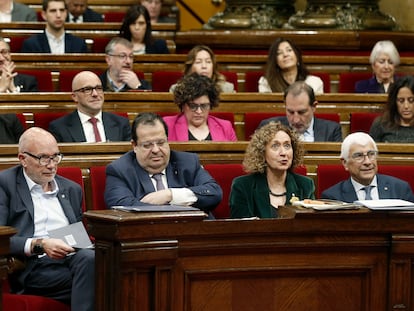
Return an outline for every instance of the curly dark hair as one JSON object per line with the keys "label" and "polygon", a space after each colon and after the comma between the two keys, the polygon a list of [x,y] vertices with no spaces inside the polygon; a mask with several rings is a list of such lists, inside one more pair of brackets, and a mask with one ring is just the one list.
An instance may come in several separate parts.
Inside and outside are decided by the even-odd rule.
{"label": "curly dark hair", "polygon": [[277,38],[274,42],[269,49],[268,57],[267,62],[265,68],[265,76],[272,91],[273,92],[283,92],[290,85],[284,80],[281,69],[277,63],[277,56],[280,43],[287,42],[291,46],[296,56],[297,60],[297,68],[298,72],[297,74],[296,81],[305,80],[309,73],[306,67],[303,63],[301,49],[290,40],[286,38]]}
{"label": "curly dark hair", "polygon": [[179,80],[174,91],[174,102],[180,109],[182,111],[184,105],[191,102],[199,97],[207,95],[209,99],[211,109],[219,105],[219,98],[220,90],[218,86],[213,82],[213,80],[205,76],[196,73],[192,73],[184,76],[181,80]]}
{"label": "curly dark hair", "polygon": [[[390,129],[397,129],[401,122],[401,117],[398,111],[397,97],[400,89],[406,87],[410,89],[414,94],[414,76],[408,75],[397,79],[390,87],[388,95],[388,99],[382,115],[379,119],[383,126]],[[414,126],[414,120],[412,120],[410,126]]]}
{"label": "curly dark hair", "polygon": [[289,170],[292,171],[298,166],[302,164],[304,153],[304,148],[296,132],[279,122],[273,122],[273,121],[259,128],[252,136],[245,153],[243,164],[245,171],[249,173],[264,173],[267,166],[265,159],[265,150],[268,143],[273,139],[277,132],[282,131],[288,134],[291,140],[293,152],[293,159],[292,164]]}
{"label": "curly dark hair", "polygon": [[131,5],[127,10],[120,28],[119,36],[126,39],[130,41],[132,36],[129,26],[134,23],[142,14],[144,16],[146,23],[146,30],[143,41],[144,45],[149,45],[153,42],[151,22],[149,14],[147,10],[144,6],[140,5]]}

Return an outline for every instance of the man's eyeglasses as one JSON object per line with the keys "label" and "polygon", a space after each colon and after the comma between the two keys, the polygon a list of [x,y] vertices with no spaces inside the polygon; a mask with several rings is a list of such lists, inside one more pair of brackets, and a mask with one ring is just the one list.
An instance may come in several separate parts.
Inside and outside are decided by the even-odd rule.
{"label": "man's eyeglasses", "polygon": [[160,148],[165,147],[167,144],[168,143],[167,140],[159,140],[155,141],[152,141],[144,142],[137,145],[141,147],[144,149],[149,150],[157,146]]}
{"label": "man's eyeglasses", "polygon": [[73,91],[74,92],[80,92],[84,93],[88,95],[90,95],[92,94],[94,90],[98,93],[102,93],[103,91],[103,87],[102,85],[98,85],[94,87],[89,86],[78,89]]}
{"label": "man's eyeglasses", "polygon": [[9,55],[10,54],[10,50],[6,49],[1,49],[0,52],[1,55],[4,56],[4,57]]}
{"label": "man's eyeglasses", "polygon": [[366,153],[365,154],[361,152],[357,152],[351,155],[351,158],[356,162],[360,162],[360,163],[364,161],[366,156],[370,160],[374,160],[377,158],[378,152],[379,151],[371,150]]}
{"label": "man's eyeglasses", "polygon": [[210,103],[201,104],[189,103],[187,104],[190,110],[194,112],[195,112],[199,109],[201,109],[203,111],[209,110],[210,108]]}
{"label": "man's eyeglasses", "polygon": [[63,158],[63,154],[59,153],[57,153],[51,156],[47,155],[43,155],[37,156],[28,152],[22,152],[38,160],[40,165],[43,166],[45,166],[49,165],[52,160],[55,164],[59,164]]}
{"label": "man's eyeglasses", "polygon": [[118,54],[110,54],[108,53],[109,56],[116,57],[120,59],[121,60],[126,60],[128,58],[129,60],[133,60],[134,58],[134,54],[129,54],[129,55],[124,53]]}

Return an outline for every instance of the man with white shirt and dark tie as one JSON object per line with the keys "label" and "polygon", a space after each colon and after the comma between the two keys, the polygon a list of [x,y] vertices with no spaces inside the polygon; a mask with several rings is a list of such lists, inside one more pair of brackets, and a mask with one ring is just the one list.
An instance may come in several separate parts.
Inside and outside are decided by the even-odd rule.
{"label": "man with white shirt and dark tie", "polygon": [[129,119],[112,113],[102,111],[104,100],[104,96],[103,87],[99,78],[96,74],[90,71],[82,71],[73,78],[72,85],[72,99],[77,105],[77,110],[51,122],[49,126],[49,130],[56,138],[57,142],[94,142],[117,141],[130,141],[131,130],[129,123]]}
{"label": "man with white shirt and dark tie", "polygon": [[88,0],[66,0],[68,11],[68,15],[66,19],[67,22],[77,23],[90,22],[104,22],[103,15],[93,10],[88,7]]}
{"label": "man with white shirt and dark tie", "polygon": [[402,199],[407,201],[414,202],[414,195],[410,186],[406,181],[390,176],[381,174],[377,174],[378,170],[377,160],[378,150],[376,143],[369,134],[361,132],[357,132],[349,135],[345,138],[342,144],[340,158],[345,170],[350,173],[350,178],[340,182],[324,191],[320,197],[327,199],[339,200],[345,202],[353,202],[357,200]]}
{"label": "man with white shirt and dark tie", "polygon": [[324,142],[322,141],[338,142],[342,142],[342,134],[340,124],[336,122],[314,117],[314,114],[318,103],[315,97],[313,89],[303,81],[296,81],[285,90],[284,97],[286,112],[286,116],[282,117],[275,117],[264,120],[260,123],[259,128],[272,121],[280,122],[285,125],[289,126],[299,134],[303,141],[310,142]]}

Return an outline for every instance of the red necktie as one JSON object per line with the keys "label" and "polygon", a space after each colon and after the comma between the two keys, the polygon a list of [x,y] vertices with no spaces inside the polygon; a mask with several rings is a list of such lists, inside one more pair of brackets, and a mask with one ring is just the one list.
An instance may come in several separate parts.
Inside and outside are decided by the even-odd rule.
{"label": "red necktie", "polygon": [[95,135],[95,142],[100,142],[102,141],[101,138],[97,125],[97,121],[99,120],[94,117],[93,117],[89,119],[89,122],[92,123],[94,135]]}

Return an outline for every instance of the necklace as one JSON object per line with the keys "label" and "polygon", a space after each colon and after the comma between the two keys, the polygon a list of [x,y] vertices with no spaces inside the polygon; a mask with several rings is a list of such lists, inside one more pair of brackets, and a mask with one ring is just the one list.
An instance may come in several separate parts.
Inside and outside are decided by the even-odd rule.
{"label": "necklace", "polygon": [[282,197],[286,195],[286,192],[278,194],[276,193],[274,193],[270,190],[269,189],[269,194],[275,197]]}

